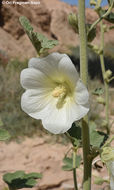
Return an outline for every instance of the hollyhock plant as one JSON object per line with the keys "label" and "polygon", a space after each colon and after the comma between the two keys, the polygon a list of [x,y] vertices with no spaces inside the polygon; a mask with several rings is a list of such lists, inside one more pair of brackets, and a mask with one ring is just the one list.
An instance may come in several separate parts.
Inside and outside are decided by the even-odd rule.
{"label": "hollyhock plant", "polygon": [[53,133],[56,134],[64,133],[71,128],[73,122],[81,119],[87,114],[89,110],[89,106],[88,102],[89,96],[87,89],[80,79],[75,67],[69,57],[65,54],[53,53],[43,58],[32,58],[29,60],[28,67],[22,71],[20,79],[22,87],[26,90],[21,99],[21,106],[24,111],[30,116],[36,119],[41,119],[43,124],[44,128]]}

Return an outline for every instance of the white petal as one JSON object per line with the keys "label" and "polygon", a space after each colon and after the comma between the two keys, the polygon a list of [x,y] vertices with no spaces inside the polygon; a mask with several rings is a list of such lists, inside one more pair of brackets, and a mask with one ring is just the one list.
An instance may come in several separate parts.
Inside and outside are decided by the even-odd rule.
{"label": "white petal", "polygon": [[79,77],[76,69],[69,57],[67,55],[63,57],[60,61],[58,66],[59,72],[60,73],[65,74],[70,81],[74,84],[76,84],[77,81]]}
{"label": "white petal", "polygon": [[73,118],[75,122],[76,121],[77,121],[81,119],[88,113],[89,109],[88,105],[79,105],[75,103],[76,104],[73,103],[71,107],[71,113],[72,117],[75,117]]}
{"label": "white petal", "polygon": [[75,102],[71,103],[70,98],[68,102],[62,107],[64,108],[58,109],[56,107],[56,100],[51,98],[50,102],[47,105],[42,111],[38,112],[30,113],[29,115],[34,118],[38,119],[42,119],[42,123],[45,129],[46,129],[52,133],[57,134],[64,133],[70,129],[72,125],[73,122],[79,120],[86,115],[89,110],[90,109],[76,104]]}
{"label": "white petal", "polygon": [[56,70],[57,70],[59,61],[60,61],[62,57],[66,56],[65,54],[53,53],[44,58],[33,58],[29,60],[28,66],[31,67],[35,68],[37,69],[49,76],[50,74],[51,73]]}
{"label": "white petal", "polygon": [[31,89],[33,90],[26,90],[26,92],[22,95],[21,100],[21,106],[24,111],[28,114],[36,112],[40,112],[41,110],[47,106],[49,99],[49,92],[45,90],[41,89],[36,89],[38,90]]}
{"label": "white petal", "polygon": [[51,107],[50,106],[49,116],[42,120],[42,123],[45,129],[46,129],[52,133],[57,134],[64,133],[70,129],[72,125],[73,122],[79,120],[85,116],[89,110],[88,108],[78,105],[74,104],[75,105],[71,105],[70,100],[68,105],[68,103],[61,109],[54,109]]}
{"label": "white petal", "polygon": [[32,68],[26,68],[28,69],[24,69],[21,73],[20,80],[20,82],[23,87],[23,88],[28,89],[36,89],[40,87],[45,88],[45,87],[49,87],[50,86],[51,88],[52,83],[49,78],[48,78],[40,71],[36,69]]}
{"label": "white petal", "polygon": [[76,85],[75,92],[75,100],[77,104],[83,105],[87,103],[88,103],[89,98],[89,94],[87,89],[85,85],[84,85],[80,79],[79,79]]}
{"label": "white petal", "polygon": [[46,129],[52,133],[54,134],[58,134],[65,133],[69,128],[70,130],[73,120],[72,122],[71,118],[68,117],[68,111],[70,111],[66,109],[66,106],[62,107],[64,108],[58,109],[53,109],[53,107],[50,107],[48,115],[45,119],[42,120],[42,123],[45,129]]}
{"label": "white petal", "polygon": [[74,85],[76,83],[78,78],[78,74],[75,68],[75,67],[70,59],[66,54],[53,53],[44,58],[34,58],[30,59],[29,63],[29,67],[33,67],[39,70],[49,77],[51,78],[51,80],[58,82],[62,82],[68,80],[72,83],[72,81]]}

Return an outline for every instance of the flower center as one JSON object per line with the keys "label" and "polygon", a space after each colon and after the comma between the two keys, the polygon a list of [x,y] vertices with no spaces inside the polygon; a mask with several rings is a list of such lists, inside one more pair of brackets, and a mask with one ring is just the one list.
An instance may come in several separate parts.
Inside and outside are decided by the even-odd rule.
{"label": "flower center", "polygon": [[55,97],[58,97],[66,95],[67,91],[66,87],[64,85],[60,85],[58,86],[54,89],[52,94],[54,98]]}
{"label": "flower center", "polygon": [[69,92],[69,88],[67,84],[65,83],[61,84],[60,84],[53,90],[52,95],[54,98],[57,98],[57,104],[56,105],[58,109],[62,108],[64,104],[66,101],[65,102],[66,96],[67,96]]}

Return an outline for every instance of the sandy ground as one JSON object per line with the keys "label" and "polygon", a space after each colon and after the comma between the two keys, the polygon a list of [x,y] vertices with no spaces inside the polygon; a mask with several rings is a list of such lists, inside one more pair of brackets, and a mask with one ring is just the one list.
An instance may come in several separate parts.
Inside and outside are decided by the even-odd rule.
{"label": "sandy ground", "polygon": [[[71,190],[75,189],[73,187],[72,172],[68,172],[64,171],[61,169],[62,165],[63,165],[62,160],[64,157],[64,155],[70,147],[70,145],[64,146],[66,145],[46,143],[44,139],[39,137],[37,138],[26,138],[22,143],[18,144],[16,142],[12,142],[8,144],[6,144],[3,142],[0,143],[0,190],[3,190],[6,185],[3,181],[2,179],[2,175],[8,172],[12,172],[18,170],[23,170],[26,172],[39,172],[43,173],[43,177],[40,181],[39,179],[37,186],[31,189],[34,190]],[[99,172],[98,169],[93,169],[93,175],[107,177],[108,175],[106,171],[106,168],[101,168]],[[77,169],[77,172],[79,189],[81,189],[82,172],[81,169]],[[93,184],[92,189],[93,190],[105,190],[108,188],[101,188],[100,186],[94,185]],[[22,190],[26,190],[28,189],[24,189]]]}

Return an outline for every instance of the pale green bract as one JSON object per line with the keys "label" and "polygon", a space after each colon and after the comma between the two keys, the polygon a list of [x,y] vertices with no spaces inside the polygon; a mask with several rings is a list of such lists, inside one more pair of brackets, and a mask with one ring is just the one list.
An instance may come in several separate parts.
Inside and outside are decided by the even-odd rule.
{"label": "pale green bract", "polygon": [[21,106],[24,111],[30,116],[36,119],[41,119],[43,124],[44,128],[53,133],[56,134],[64,133],[71,128],[73,122],[81,119],[88,113],[89,109],[89,105],[88,101],[89,97],[88,91],[84,84],[82,83],[74,66],[72,62],[69,57],[65,54],[53,53],[43,58],[34,58],[30,59],[28,64],[28,68],[22,71],[20,79],[22,87],[26,90],[21,99]]}

